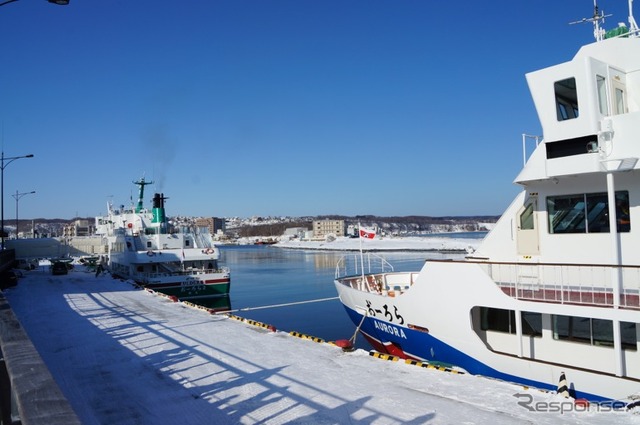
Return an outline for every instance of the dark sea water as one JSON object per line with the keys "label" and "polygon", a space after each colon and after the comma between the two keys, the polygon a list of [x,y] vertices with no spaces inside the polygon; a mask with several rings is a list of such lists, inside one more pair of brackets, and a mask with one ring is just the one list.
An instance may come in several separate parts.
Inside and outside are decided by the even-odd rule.
{"label": "dark sea water", "polygon": [[[232,313],[238,316],[274,326],[279,330],[288,332],[293,331],[330,341],[341,339],[350,339],[353,335],[356,327],[349,319],[337,296],[333,281],[337,262],[346,253],[308,250],[286,249],[265,245],[249,245],[245,246],[220,246],[221,255],[220,264],[231,269],[231,288],[229,300]],[[427,258],[452,258],[443,254],[422,252],[377,252],[391,263],[396,271],[419,270]],[[371,349],[362,336],[358,336],[356,340],[357,348]],[[295,304],[325,298],[337,298],[327,301]],[[281,304],[293,304],[285,306],[276,306]]]}

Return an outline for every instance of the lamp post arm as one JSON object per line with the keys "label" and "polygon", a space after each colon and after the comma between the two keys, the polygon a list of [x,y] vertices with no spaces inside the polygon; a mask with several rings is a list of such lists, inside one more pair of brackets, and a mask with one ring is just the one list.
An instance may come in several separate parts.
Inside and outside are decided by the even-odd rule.
{"label": "lamp post arm", "polygon": [[[13,157],[6,157],[2,156],[2,162],[1,166],[0,166],[2,170],[12,162],[18,159],[25,158],[30,158],[34,157],[33,153],[28,155],[19,156]],[[10,0],[13,1],[19,1],[17,0]]]}
{"label": "lamp post arm", "polygon": [[[5,250],[4,243],[5,236],[4,221],[4,169],[12,162],[18,159],[25,158],[31,158],[35,156],[31,154],[21,156],[7,157],[4,156],[4,150],[0,154],[0,243],[0,250]],[[0,3],[1,6],[4,3]],[[16,1],[18,0],[11,0]]]}
{"label": "lamp post arm", "polygon": [[19,223],[18,214],[19,208],[18,210],[19,201],[21,198],[27,195],[36,193],[35,191],[19,193],[17,189],[16,192],[13,196],[16,201],[16,239],[20,238],[19,237]]}

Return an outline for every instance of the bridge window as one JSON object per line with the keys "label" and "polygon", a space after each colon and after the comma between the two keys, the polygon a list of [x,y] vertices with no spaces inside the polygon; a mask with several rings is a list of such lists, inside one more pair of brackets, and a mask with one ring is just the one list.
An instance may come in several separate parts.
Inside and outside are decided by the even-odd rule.
{"label": "bridge window", "polygon": [[599,110],[601,114],[607,116],[609,115],[607,97],[607,89],[606,80],[604,76],[596,75],[597,90],[598,98]]}
{"label": "bridge window", "polygon": [[614,93],[615,97],[614,102],[614,109],[616,114],[621,114],[626,113],[626,100],[624,90],[622,86],[618,85],[614,87]]}
{"label": "bridge window", "polygon": [[[570,316],[552,315],[553,331],[553,337],[557,340],[564,340],[598,346],[608,346],[613,347],[613,323],[609,320]],[[620,322],[621,331],[622,347],[628,350],[637,350],[636,324],[628,322]]]}
{"label": "bridge window", "polygon": [[556,102],[557,116],[558,121],[562,121],[579,117],[578,99],[577,95],[576,82],[575,78],[569,78],[554,83],[554,89]]}
{"label": "bridge window", "polygon": [[[592,194],[582,194],[547,197],[547,209],[549,224],[549,232],[554,234],[563,233],[596,233],[609,232],[608,198],[606,193],[596,193]],[[617,232],[630,232],[629,202],[628,191],[619,191],[615,193],[616,204]]]}

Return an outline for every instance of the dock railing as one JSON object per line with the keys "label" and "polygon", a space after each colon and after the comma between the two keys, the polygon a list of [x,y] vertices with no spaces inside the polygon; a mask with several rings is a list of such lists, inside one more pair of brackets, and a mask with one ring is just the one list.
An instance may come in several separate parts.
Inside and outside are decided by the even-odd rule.
{"label": "dock railing", "polygon": [[0,293],[0,424],[7,425],[19,423],[23,425],[73,425],[81,423],[76,414],[54,380],[50,372],[11,309],[7,300]]}

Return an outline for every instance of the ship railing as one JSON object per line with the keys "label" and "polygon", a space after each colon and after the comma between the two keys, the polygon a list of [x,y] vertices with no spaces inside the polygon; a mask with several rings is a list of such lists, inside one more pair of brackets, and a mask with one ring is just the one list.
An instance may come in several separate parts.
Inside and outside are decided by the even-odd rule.
{"label": "ship railing", "polygon": [[[479,265],[504,293],[517,299],[566,304],[580,304],[602,306],[612,306],[617,305],[623,308],[640,309],[640,266],[622,266],[598,264],[571,264],[537,263],[481,262],[465,261]],[[619,299],[617,304],[614,299],[614,281],[620,282]]]}
{"label": "ship railing", "polygon": [[193,232],[194,237],[196,242],[196,247],[201,248],[212,248],[213,244],[211,236],[209,232],[200,229],[202,228],[196,227]]}
{"label": "ship railing", "polygon": [[374,253],[356,253],[342,256],[338,261],[336,265],[335,276],[336,279],[347,276],[353,276],[365,274],[392,272],[394,271],[393,266],[384,258]]}
{"label": "ship railing", "polygon": [[399,295],[410,287],[418,276],[418,272],[395,272],[393,267],[389,262],[379,255],[372,253],[367,253],[362,256],[360,253],[341,257],[336,266],[335,275],[335,279],[343,284],[359,290],[392,296]]}
{"label": "ship railing", "polygon": [[[531,154],[538,146],[542,142],[543,138],[542,136],[523,133],[522,136],[522,148],[523,162],[523,166],[526,166],[526,163]],[[528,141],[530,145],[532,142],[536,145],[528,148]]]}

